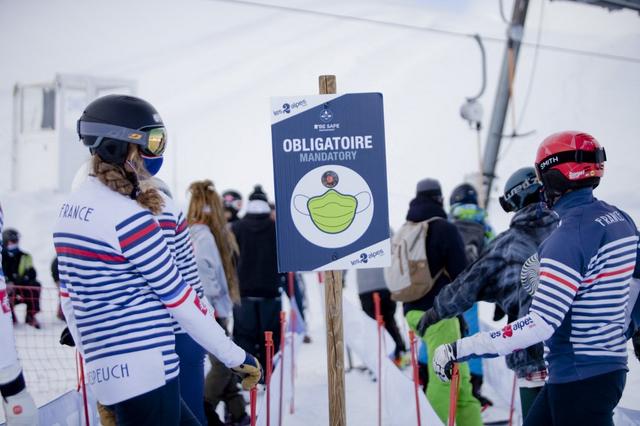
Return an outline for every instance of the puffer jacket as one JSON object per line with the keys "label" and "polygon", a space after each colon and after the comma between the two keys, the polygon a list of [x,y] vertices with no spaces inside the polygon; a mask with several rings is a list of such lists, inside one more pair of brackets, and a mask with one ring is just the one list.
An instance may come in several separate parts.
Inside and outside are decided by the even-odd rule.
{"label": "puffer jacket", "polygon": [[[502,233],[488,245],[477,260],[466,268],[453,282],[443,288],[434,301],[434,310],[439,318],[450,318],[463,313],[477,301],[495,302],[508,316],[509,322],[527,314],[532,298],[521,284],[521,270],[526,260],[536,253],[539,245],[558,225],[557,215],[539,203],[534,203],[515,213],[508,230]],[[518,377],[524,377],[530,373],[544,370],[545,366],[543,359],[543,345],[541,343],[506,356],[507,366],[516,372]]]}

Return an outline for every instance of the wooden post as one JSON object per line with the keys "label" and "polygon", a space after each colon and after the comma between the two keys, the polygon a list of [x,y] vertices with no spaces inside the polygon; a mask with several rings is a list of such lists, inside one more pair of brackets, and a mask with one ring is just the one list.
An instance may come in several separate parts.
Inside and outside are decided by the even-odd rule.
{"label": "wooden post", "polygon": [[[325,271],[325,291],[327,346],[328,389],[329,405],[329,426],[346,426],[346,420],[344,353],[343,324],[342,313],[342,271]],[[336,94],[336,77],[332,75],[321,75],[319,79],[319,94]]]}

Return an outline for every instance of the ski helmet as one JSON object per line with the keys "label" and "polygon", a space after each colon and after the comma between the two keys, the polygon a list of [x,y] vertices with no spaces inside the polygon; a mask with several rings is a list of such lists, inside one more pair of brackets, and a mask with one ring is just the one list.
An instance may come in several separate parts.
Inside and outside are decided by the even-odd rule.
{"label": "ski helmet", "polygon": [[475,188],[471,184],[467,183],[463,183],[454,188],[451,194],[450,199],[450,206],[454,206],[456,204],[478,204],[478,194]]}
{"label": "ski helmet", "polygon": [[587,187],[596,188],[604,172],[604,163],[606,159],[606,154],[604,149],[594,137],[586,133],[574,131],[563,131],[549,136],[541,143],[538,149],[535,162],[536,171],[543,185],[548,204],[552,204],[559,197],[569,190]]}
{"label": "ski helmet", "polygon": [[2,233],[2,240],[3,246],[6,246],[8,242],[19,242],[20,238],[20,235],[18,231],[12,228],[6,228]]}
{"label": "ski helmet", "polygon": [[505,212],[511,212],[520,210],[530,204],[541,200],[541,190],[542,186],[537,178],[536,173],[533,167],[525,167],[519,169],[510,176],[505,185],[503,196],[499,197],[499,201],[501,206]]}
{"label": "ski helmet", "polygon": [[108,95],[99,98],[90,103],[85,109],[77,124],[77,132],[84,145],[88,147],[92,154],[97,154],[106,162],[119,165],[124,163],[128,151],[129,143],[140,145],[142,154],[148,156],[162,156],[166,145],[167,137],[163,122],[155,108],[145,100],[127,95]]}

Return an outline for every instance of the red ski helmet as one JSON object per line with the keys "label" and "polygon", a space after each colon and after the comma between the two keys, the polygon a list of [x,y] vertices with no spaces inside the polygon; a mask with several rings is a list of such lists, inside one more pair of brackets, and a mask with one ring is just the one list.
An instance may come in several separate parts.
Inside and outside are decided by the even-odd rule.
{"label": "red ski helmet", "polygon": [[604,163],[606,159],[605,151],[594,137],[586,133],[574,131],[563,131],[549,136],[541,143],[537,151],[535,166],[536,172],[544,187],[545,194],[552,199],[557,198],[569,190],[586,187],[596,188],[604,172]]}

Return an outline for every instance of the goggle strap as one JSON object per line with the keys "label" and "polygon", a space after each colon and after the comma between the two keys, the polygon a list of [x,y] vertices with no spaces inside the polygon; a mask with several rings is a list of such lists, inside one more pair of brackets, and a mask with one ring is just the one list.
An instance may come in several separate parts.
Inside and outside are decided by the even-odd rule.
{"label": "goggle strap", "polygon": [[536,165],[540,171],[544,171],[549,168],[557,165],[570,162],[599,164],[607,160],[604,148],[600,148],[594,151],[577,150],[560,152],[549,156],[545,158]]}
{"label": "goggle strap", "polygon": [[144,147],[148,146],[148,133],[143,131],[137,130],[115,125],[104,123],[89,122],[83,121],[78,121],[78,132],[80,136],[95,136],[99,138],[90,148],[95,148],[103,138],[107,138],[119,140],[140,145]]}

